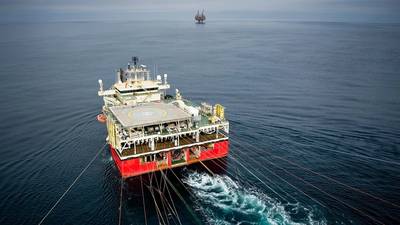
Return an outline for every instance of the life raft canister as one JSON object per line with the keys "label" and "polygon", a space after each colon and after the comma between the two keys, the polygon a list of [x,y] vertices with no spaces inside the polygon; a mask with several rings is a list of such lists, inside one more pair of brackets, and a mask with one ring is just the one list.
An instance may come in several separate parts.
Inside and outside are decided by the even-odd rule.
{"label": "life raft canister", "polygon": [[97,120],[101,123],[106,123],[106,121],[107,117],[102,113],[97,115]]}

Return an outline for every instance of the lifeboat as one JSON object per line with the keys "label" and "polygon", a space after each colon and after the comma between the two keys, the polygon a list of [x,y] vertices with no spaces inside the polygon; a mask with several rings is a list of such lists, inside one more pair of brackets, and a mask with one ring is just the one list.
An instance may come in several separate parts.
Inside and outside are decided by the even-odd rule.
{"label": "lifeboat", "polygon": [[107,117],[102,113],[97,115],[97,120],[101,123],[106,123],[106,121]]}

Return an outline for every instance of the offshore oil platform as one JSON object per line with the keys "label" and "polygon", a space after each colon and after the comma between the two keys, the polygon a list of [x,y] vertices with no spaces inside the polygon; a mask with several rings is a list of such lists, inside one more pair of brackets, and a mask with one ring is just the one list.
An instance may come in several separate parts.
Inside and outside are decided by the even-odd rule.
{"label": "offshore oil platform", "polygon": [[113,159],[121,174],[125,178],[160,170],[184,166],[194,163],[223,157],[227,156],[229,147],[229,121],[225,118],[224,107],[219,104],[213,105],[203,102],[198,105],[184,98],[177,88],[175,92],[175,96],[167,95],[165,91],[170,88],[167,78],[167,74],[157,75],[153,78],[145,65],[138,65],[138,58],[134,57],[125,70],[119,69],[116,75],[116,81],[109,90],[104,90],[102,80],[99,80],[100,89],[97,94],[103,98],[104,102],[102,113],[97,116],[98,121],[106,124],[108,133],[107,139]]}
{"label": "offshore oil platform", "polygon": [[206,18],[204,14],[204,9],[201,13],[201,15],[198,10],[197,12],[194,18],[195,18],[196,24],[205,24],[205,22],[203,22],[207,19]]}

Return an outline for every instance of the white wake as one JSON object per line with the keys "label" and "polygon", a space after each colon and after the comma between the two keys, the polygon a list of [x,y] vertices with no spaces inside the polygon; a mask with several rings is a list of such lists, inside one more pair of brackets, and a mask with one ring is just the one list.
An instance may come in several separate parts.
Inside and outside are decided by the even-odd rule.
{"label": "white wake", "polygon": [[[182,181],[190,186],[191,190],[199,200],[197,205],[203,213],[209,224],[221,224],[225,225],[238,224],[236,225],[255,224],[265,225],[274,224],[280,225],[297,224],[326,224],[326,219],[313,219],[312,210],[308,210],[304,208],[307,212],[306,218],[304,218],[299,222],[294,222],[291,217],[289,212],[285,210],[285,206],[254,188],[243,188],[236,182],[226,175],[218,175],[212,176],[206,173],[190,172]],[[286,208],[290,208],[291,212],[299,210],[299,203]]]}

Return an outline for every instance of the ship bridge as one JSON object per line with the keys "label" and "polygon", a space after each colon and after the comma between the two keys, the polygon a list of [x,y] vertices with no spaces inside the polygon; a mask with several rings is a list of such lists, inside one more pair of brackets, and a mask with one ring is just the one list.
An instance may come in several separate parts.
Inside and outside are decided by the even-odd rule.
{"label": "ship bridge", "polygon": [[170,88],[170,86],[167,81],[167,74],[164,74],[162,79],[161,75],[151,76],[150,72],[145,65],[138,65],[138,57],[132,57],[133,66],[129,63],[127,68],[125,70],[119,69],[116,74],[116,81],[110,90],[103,90],[103,84],[101,80],[99,80],[100,87],[99,96],[104,96],[105,105],[109,107],[117,105],[135,105],[146,102],[152,102],[161,101],[166,96],[166,90]]}

